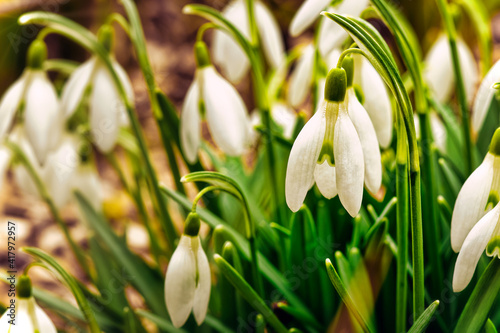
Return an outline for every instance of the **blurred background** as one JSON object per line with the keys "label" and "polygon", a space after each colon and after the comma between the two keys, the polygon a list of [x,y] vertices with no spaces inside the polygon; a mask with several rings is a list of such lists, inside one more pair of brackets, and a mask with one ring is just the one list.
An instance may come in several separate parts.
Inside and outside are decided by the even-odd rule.
{"label": "blurred background", "polygon": [[[179,110],[194,74],[195,64],[192,50],[197,30],[204,20],[182,14],[182,7],[191,1],[184,0],[138,0],[137,3],[145,32],[150,59],[159,85]],[[40,30],[37,26],[19,26],[16,19],[23,13],[34,10],[49,11],[63,15],[81,24],[95,32],[111,12],[124,13],[118,1],[106,0],[0,0],[0,96],[17,79],[24,69],[27,48]],[[7,174],[0,189],[0,268],[7,268],[6,234],[6,220],[16,221],[18,226],[16,250],[18,269],[25,267],[27,258],[18,250],[22,246],[33,246],[41,248],[57,258],[62,265],[78,277],[82,275],[60,230],[53,221],[49,211],[43,202],[23,194],[15,186],[11,174]],[[127,71],[133,84],[136,100],[136,108],[150,147],[152,156],[162,182],[172,184],[167,163],[154,120],[151,115],[146,88],[128,39],[120,27],[116,26],[115,53],[117,60]],[[131,249],[147,258],[149,246],[146,230],[138,223],[133,206],[121,188],[119,180],[104,158],[98,156],[97,160],[105,198],[105,213],[115,224],[115,228],[124,234]],[[402,0],[393,2],[409,19],[416,31],[425,53],[440,32],[439,14],[433,0]],[[298,38],[291,38],[288,34],[288,25],[302,0],[263,0],[273,12],[281,27],[287,49],[312,39],[312,30]],[[49,50],[49,58],[62,58],[78,62],[86,60],[89,56],[86,51],[65,38],[50,34],[46,39]],[[48,289],[74,303],[70,293],[44,270],[36,268],[29,272],[37,286]],[[74,237],[82,247],[86,247],[86,228],[78,221],[76,207],[68,207],[62,213]],[[500,6],[500,0],[494,0],[487,3],[492,20],[492,28],[494,43],[494,62],[499,58],[500,24],[496,14]],[[462,36],[470,45],[476,56],[478,52],[473,29],[468,29],[468,23],[465,19],[459,22],[459,29]],[[244,80],[237,87],[244,98],[249,110],[253,109],[251,94],[250,80]],[[196,1],[221,10],[228,4],[227,0]],[[59,90],[66,78],[56,73],[49,73]],[[0,283],[0,305],[8,300],[6,286]],[[375,25],[392,46],[389,32],[374,20]],[[139,296],[130,294],[131,302],[139,308],[143,305]],[[52,313],[60,328],[65,323]],[[209,45],[212,35],[209,31],[206,38]]]}

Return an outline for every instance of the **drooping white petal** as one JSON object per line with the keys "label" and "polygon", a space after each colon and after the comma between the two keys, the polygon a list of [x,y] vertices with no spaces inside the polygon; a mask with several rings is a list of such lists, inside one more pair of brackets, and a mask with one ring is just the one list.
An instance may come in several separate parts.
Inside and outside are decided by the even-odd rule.
{"label": "drooping white petal", "polygon": [[325,103],[322,103],[315,114],[305,125],[299,134],[292,147],[287,165],[285,191],[287,206],[294,212],[299,210],[303,202],[308,191],[314,182],[314,172],[322,145],[325,134],[326,127],[325,114]]}
{"label": "drooping white petal", "polygon": [[76,172],[76,174],[73,180],[72,187],[73,191],[77,190],[86,198],[94,209],[99,212],[102,210],[102,189],[100,180],[96,170],[90,166],[79,166]]}
{"label": "drooping white petal", "polygon": [[[25,131],[24,127],[16,126],[9,137],[10,140],[18,145],[22,150],[26,156],[28,160],[38,174],[43,179],[45,172],[45,168],[41,167],[35,155],[31,146],[26,137]],[[31,195],[35,197],[39,197],[39,193],[35,183],[34,183],[33,179],[24,166],[19,164],[15,164],[13,170],[14,179],[19,187],[23,193]]]}
{"label": "drooping white petal", "polygon": [[259,1],[255,2],[255,15],[263,50],[268,62],[273,68],[277,68],[283,61],[285,57],[283,39],[279,25],[270,11],[266,6]]}
{"label": "drooping white petal", "polygon": [[479,80],[478,68],[473,54],[469,48],[466,44],[462,39],[458,38],[457,43],[458,54],[460,63],[462,77],[464,78],[464,85],[467,101],[469,105],[472,103],[477,84]]}
{"label": "drooping white petal", "polygon": [[[134,96],[133,88],[130,80],[126,72],[120,64],[114,60],[112,60],[113,66],[124,88],[127,98],[133,106],[135,101]],[[125,127],[129,126],[129,118],[126,110],[125,105],[121,99],[117,105],[119,114],[119,118],[120,126]]]}
{"label": "drooping white petal", "polygon": [[295,128],[296,122],[297,117],[295,112],[289,107],[286,104],[279,102],[272,104],[271,110],[271,114],[273,119],[277,124],[283,128],[283,136],[289,140],[292,136]]}
{"label": "drooping white petal", "polygon": [[[209,302],[211,287],[211,278],[209,265],[207,257],[201,246],[198,246],[197,254],[198,272],[199,276],[198,280],[198,284],[196,288],[194,296],[193,311],[194,316],[196,321],[198,325],[201,325],[205,319]],[[198,240],[199,243],[199,237]]]}
{"label": "drooping white petal", "polygon": [[324,100],[324,93],[326,82],[326,78],[320,78],[317,82],[316,84],[317,88],[317,98],[318,103],[322,103],[320,102]]}
{"label": "drooping white petal", "polygon": [[354,83],[360,85],[363,92],[364,98],[364,107],[370,117],[376,132],[379,143],[383,148],[387,148],[390,144],[392,140],[393,129],[392,110],[390,99],[387,89],[383,80],[376,70],[366,58],[362,57],[355,57],[356,61]]}
{"label": "drooping white petal", "polygon": [[4,140],[3,139],[11,125],[15,114],[20,105],[26,85],[29,81],[29,77],[30,71],[26,71],[20,78],[11,85],[5,93],[1,100],[0,105],[0,140]]}
{"label": "drooping white petal", "polygon": [[123,107],[123,103],[109,72],[103,65],[98,63],[97,67],[95,68],[92,83],[92,90],[90,96],[90,100],[89,104],[90,112],[89,119],[90,117],[91,134],[94,143],[101,152],[106,153],[113,149],[118,136],[120,125],[120,108]]}
{"label": "drooping white petal", "polygon": [[[0,320],[0,331],[8,333],[35,333],[35,329],[40,333],[57,333],[55,326],[45,312],[38,306],[33,298],[28,299],[24,298],[16,298],[14,317],[10,317],[9,314],[11,314],[10,310],[5,311]],[[36,323],[34,323],[30,315],[29,309],[31,306],[34,310]],[[15,319],[15,325],[11,325],[8,321]]]}
{"label": "drooping white petal", "polygon": [[459,253],[455,267],[453,278],[453,288],[454,292],[460,292],[468,285],[474,273],[476,266],[492,235],[498,222],[500,215],[500,205],[497,204],[496,207],[486,214],[472,229],[465,239]]}
{"label": "drooping white petal", "polygon": [[317,164],[314,170],[314,178],[317,186],[323,196],[329,199],[333,198],[337,195],[336,176],[335,167],[329,165],[326,160],[321,164]]}
{"label": "drooping white petal", "polygon": [[80,161],[79,150],[79,141],[72,137],[66,135],[58,147],[48,156],[45,171],[43,178],[53,202],[59,209],[64,207],[68,203],[72,196],[72,185],[77,173]]}
{"label": "drooping white petal", "polygon": [[431,130],[433,135],[433,138],[437,148],[442,152],[446,152],[446,144],[447,134],[446,129],[443,123],[439,117],[436,113],[432,112],[430,115]]}
{"label": "drooping white petal", "polygon": [[182,235],[177,248],[172,256],[167,269],[165,284],[165,298],[167,309],[173,324],[176,327],[181,327],[187,320],[192,309],[196,287],[196,263],[192,237]]}
{"label": "drooping white petal", "polygon": [[5,176],[5,174],[9,165],[11,158],[11,154],[12,156],[10,149],[7,148],[1,145],[0,150],[0,191],[3,187],[3,183]]}
{"label": "drooping white petal", "polygon": [[303,103],[309,92],[313,77],[314,61],[315,52],[313,44],[309,44],[303,49],[302,53],[290,78],[288,94],[288,101],[291,106],[297,108]]}
{"label": "drooping white petal", "polygon": [[10,333],[30,333],[35,331],[33,324],[28,312],[28,299],[17,299],[16,301],[14,314],[15,316],[15,325],[11,325],[9,322],[12,318],[7,315],[10,314],[10,310],[5,311],[0,320],[0,331]]}
{"label": "drooping white petal", "polygon": [[[220,67],[224,76],[228,78],[231,82],[235,83],[239,82],[248,71],[250,64],[245,53],[238,43],[235,42],[229,34],[218,29],[216,29],[214,33],[213,48],[213,62]],[[223,16],[230,22],[247,38],[250,36],[248,18],[244,1],[239,0],[235,0],[226,7],[223,12]]]}
{"label": "drooping white petal", "polygon": [[32,146],[38,161],[43,164],[49,152],[54,146],[59,139],[62,132],[62,120],[60,106],[56,91],[44,71],[34,71],[31,75],[31,79],[25,94],[25,123],[27,136]]}
{"label": "drooping white petal", "polygon": [[441,35],[431,48],[425,58],[426,67],[424,71],[424,77],[431,91],[439,102],[444,103],[450,98],[454,83],[454,75],[450,50],[447,38],[445,35]]}
{"label": "drooping white petal", "polygon": [[246,107],[242,99],[236,89],[217,73],[211,65],[202,69],[201,72],[203,85],[201,89],[205,106],[207,123],[211,134],[216,144],[227,154],[231,156],[238,156],[243,153],[249,141],[249,120]]}
{"label": "drooping white petal", "polygon": [[289,31],[292,36],[295,37],[299,35],[311,25],[312,25],[315,20],[319,18],[321,11],[327,7],[331,0],[305,0],[293,18],[289,28]]}
{"label": "drooping white petal", "polygon": [[91,58],[79,66],[70,76],[63,89],[61,97],[62,112],[66,120],[75,112],[83,97],[85,90],[88,86],[97,60],[95,57],[91,57]]}
{"label": "drooping white petal", "polygon": [[457,197],[452,215],[451,228],[451,244],[454,251],[456,252],[460,251],[463,243],[467,235],[478,221],[482,217],[486,214],[485,210],[491,187],[494,170],[493,165],[495,157],[488,152],[482,163],[469,177],[464,184]]}
{"label": "drooping white petal", "polygon": [[[449,44],[447,37],[445,35],[441,35],[432,47],[425,59],[426,67],[424,75],[429,87],[438,101],[443,103],[448,101],[454,89],[455,79]],[[464,79],[464,83],[467,99],[470,104],[472,100],[478,79],[478,72],[476,63],[473,55],[469,48],[461,39],[457,39],[457,45],[458,53],[462,75]]]}
{"label": "drooping white petal", "polygon": [[495,64],[488,72],[481,83],[475,98],[473,105],[471,125],[474,132],[477,133],[481,128],[491,103],[496,91],[492,86],[496,82],[500,81],[500,60],[495,63]]}
{"label": "drooping white petal", "polygon": [[344,207],[350,215],[354,217],[358,214],[361,205],[363,193],[364,167],[363,150],[356,130],[347,112],[345,103],[341,103],[339,113],[335,127],[334,144],[334,151],[336,171],[336,181],[339,198]]}
{"label": "drooping white petal", "polygon": [[195,79],[189,88],[182,108],[182,112],[180,118],[180,131],[181,147],[188,162],[193,163],[197,160],[198,149],[200,144],[201,123],[199,111],[199,86],[197,80]]}
{"label": "drooping white petal", "polygon": [[379,146],[375,130],[366,111],[357,99],[353,88],[349,88],[347,93],[348,95],[348,111],[349,117],[357,131],[362,148],[364,164],[364,179],[367,189],[374,194],[378,192],[380,188],[382,180],[382,167]]}
{"label": "drooping white petal", "polygon": [[34,302],[35,310],[35,315],[37,320],[38,328],[39,333],[57,333],[57,330],[55,326],[51,320],[48,316],[38,304],[37,305],[34,299],[35,298],[31,298],[30,302]]}
{"label": "drooping white petal", "polygon": [[[326,56],[333,49],[340,46],[345,39],[349,37],[342,27],[329,18],[324,17],[323,16],[318,39],[318,44],[319,50],[322,56]],[[338,6],[328,8],[327,10],[339,14],[343,14],[358,17],[369,4],[369,0],[350,0],[346,1],[342,1]]]}

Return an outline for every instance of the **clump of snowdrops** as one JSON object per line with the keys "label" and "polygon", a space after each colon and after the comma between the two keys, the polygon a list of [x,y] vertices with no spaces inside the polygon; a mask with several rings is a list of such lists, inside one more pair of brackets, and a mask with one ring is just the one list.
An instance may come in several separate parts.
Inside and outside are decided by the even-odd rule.
{"label": "clump of snowdrops", "polygon": [[[204,5],[188,4],[183,14],[200,16],[209,21],[200,27],[192,50],[197,64],[181,110],[177,110],[157,85],[147,54],[139,13],[132,0],[121,0],[127,16],[112,13],[95,34],[67,18],[47,12],[31,12],[20,16],[19,25],[35,24],[44,27],[29,47],[26,68],[20,78],[5,92],[0,103],[0,171],[11,168],[16,182],[23,192],[46,202],[86,278],[81,282],[42,249],[23,248],[34,260],[19,277],[17,310],[23,326],[10,325],[5,314],[0,320],[1,331],[53,333],[57,330],[40,306],[67,319],[77,328],[94,332],[301,332],[386,332],[421,331],[495,332],[500,319],[498,294],[500,290],[500,131],[497,117],[500,64],[492,65],[490,21],[482,2],[436,0],[444,27],[425,56],[413,30],[403,14],[387,0],[305,0],[287,27],[292,38],[314,29],[314,39],[286,50],[282,30],[264,0],[232,0],[221,12]],[[114,57],[114,29],[123,29],[129,38],[148,89],[150,104],[174,182],[167,187],[160,182],[168,176],[157,173],[135,111],[133,87],[126,73]],[[103,155],[119,177],[149,236],[150,261],[136,255],[111,226],[103,208],[102,183],[95,164],[95,154]],[[88,50],[88,60],[76,67],[62,59],[47,59],[46,35],[59,34]],[[78,308],[32,285],[28,271],[34,266],[46,267],[74,294]],[[88,227],[88,249],[82,249],[72,238],[59,211],[67,205],[79,206],[79,222]],[[477,37],[472,45],[462,40],[459,15],[468,16]],[[247,106],[234,84],[250,79],[254,100]],[[54,70],[67,77],[63,89],[58,92],[46,74]],[[143,299],[144,307],[135,308],[129,303],[130,288]],[[374,20],[385,24],[391,34],[382,37],[372,24]],[[187,183],[193,183],[197,196],[187,195]],[[201,134],[205,125],[211,138]],[[389,49],[386,39],[395,41]],[[176,224],[179,214],[185,222]]]}

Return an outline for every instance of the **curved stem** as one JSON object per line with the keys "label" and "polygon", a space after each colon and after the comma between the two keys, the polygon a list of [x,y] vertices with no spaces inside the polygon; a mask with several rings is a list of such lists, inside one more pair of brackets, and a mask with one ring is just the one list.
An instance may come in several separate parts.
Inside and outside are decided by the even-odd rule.
{"label": "curved stem", "polygon": [[111,24],[114,22],[118,23],[129,37],[131,37],[131,33],[130,26],[127,20],[120,14],[115,12],[109,15],[106,21],[107,24]]}
{"label": "curved stem", "polygon": [[197,34],[196,40],[198,41],[202,41],[205,32],[210,29],[218,28],[219,27],[210,22],[204,24],[198,29]]}
{"label": "curved stem", "polygon": [[252,275],[258,294],[262,296],[264,295],[262,280],[259,273],[257,253],[255,231],[255,226],[251,217],[250,212],[247,201],[244,196],[238,197],[234,193],[223,187],[219,186],[208,186],[200,191],[197,195],[193,201],[192,212],[196,211],[197,204],[202,197],[209,192],[218,190],[223,191],[232,195],[236,197],[242,201],[244,207],[245,215],[245,222],[247,233],[247,238],[250,244],[251,255],[251,259]]}
{"label": "curved stem", "polygon": [[462,122],[462,129],[464,138],[466,169],[468,174],[472,173],[473,167],[472,142],[471,143],[469,116],[466,92],[465,93],[464,79],[462,75],[457,45],[456,29],[451,15],[448,9],[448,5],[445,0],[436,0],[441,15],[445,26],[448,37],[454,72],[458,99],[459,103]]}
{"label": "curved stem", "polygon": [[351,54],[358,54],[366,57],[365,52],[360,49],[351,47],[342,52],[338,60],[337,64],[337,68],[341,68],[342,66],[343,61],[345,57]]}

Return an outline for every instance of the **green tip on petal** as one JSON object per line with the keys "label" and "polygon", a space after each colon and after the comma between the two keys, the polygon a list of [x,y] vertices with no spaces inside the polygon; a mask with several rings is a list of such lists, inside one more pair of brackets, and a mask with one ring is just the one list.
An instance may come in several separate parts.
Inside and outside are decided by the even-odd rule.
{"label": "green tip on petal", "polygon": [[496,255],[496,256],[500,258],[500,236],[496,235],[498,236],[495,236],[489,241],[487,245],[486,250],[487,255],[491,257]]}
{"label": "green tip on petal", "polygon": [[350,56],[346,56],[343,60],[342,64],[342,68],[346,71],[347,81],[347,87],[351,87],[353,83],[354,67],[354,61],[352,57]]}
{"label": "green tip on petal", "polygon": [[500,128],[497,128],[494,134],[490,144],[489,151],[492,154],[496,156],[500,156]]}
{"label": "green tip on petal", "polygon": [[191,212],[186,219],[185,224],[184,234],[193,237],[198,236],[200,228],[200,220],[199,215],[195,212]]}
{"label": "green tip on petal", "polygon": [[353,85],[354,91],[356,96],[358,100],[361,104],[364,104],[365,98],[364,94],[361,87],[358,85]]}
{"label": "green tip on petal", "polygon": [[342,68],[332,68],[328,74],[326,79],[324,96],[327,101],[338,102],[344,101],[347,86],[347,82],[346,71]]}
{"label": "green tip on petal", "polygon": [[26,275],[24,275],[19,278],[19,280],[17,284],[17,292],[19,297],[22,298],[30,298],[32,295],[32,286],[31,279]]}
{"label": "green tip on petal", "polygon": [[195,45],[194,49],[197,67],[199,68],[203,68],[207,66],[211,65],[210,58],[209,56],[207,47],[205,43],[201,41],[197,41]]}
{"label": "green tip on petal", "polygon": [[27,62],[27,66],[33,69],[42,69],[44,61],[47,59],[48,52],[47,47],[44,41],[40,40],[34,40],[30,46],[28,51]]}
{"label": "green tip on petal", "polygon": [[99,30],[97,36],[99,41],[104,48],[109,52],[112,50],[114,38],[114,31],[113,27],[107,24],[104,24]]}

